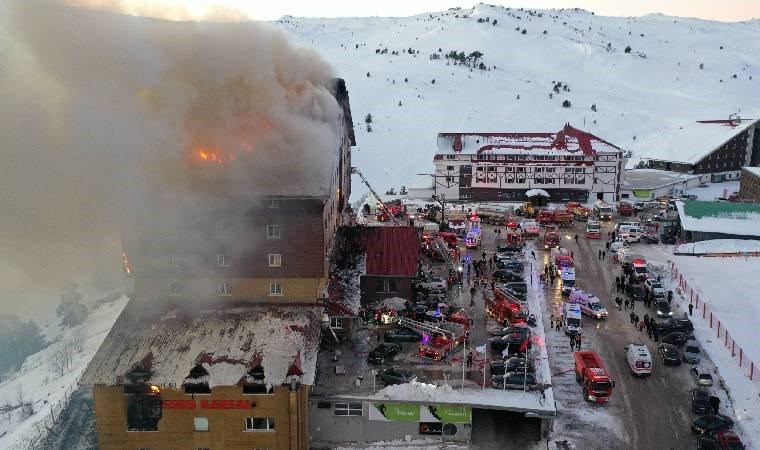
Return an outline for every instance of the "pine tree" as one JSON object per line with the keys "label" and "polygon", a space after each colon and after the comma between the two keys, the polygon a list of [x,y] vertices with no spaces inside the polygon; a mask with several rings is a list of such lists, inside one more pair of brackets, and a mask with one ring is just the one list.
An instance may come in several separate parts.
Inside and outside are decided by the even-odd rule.
{"label": "pine tree", "polygon": [[56,315],[62,319],[61,322],[63,326],[70,327],[78,325],[86,318],[88,313],[85,305],[81,304],[82,296],[78,291],[78,285],[72,283],[64,288],[63,293],[61,296],[61,301],[56,310]]}
{"label": "pine tree", "polygon": [[370,113],[368,113],[365,118],[365,123],[368,124],[372,123],[373,118],[372,117]]}

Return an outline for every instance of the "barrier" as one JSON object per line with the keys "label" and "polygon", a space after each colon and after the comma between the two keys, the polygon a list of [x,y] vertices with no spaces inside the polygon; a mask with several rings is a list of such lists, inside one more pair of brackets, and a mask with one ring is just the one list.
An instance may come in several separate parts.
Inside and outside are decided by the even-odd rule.
{"label": "barrier", "polygon": [[693,290],[688,284],[680,271],[672,261],[671,266],[671,281],[676,282],[684,297],[687,291],[690,304],[696,309],[697,317],[701,306],[702,312],[701,316],[711,330],[716,329],[716,339],[721,340],[723,345],[737,363],[740,368],[748,369],[742,372],[751,380],[755,381],[755,363],[744,355],[743,347],[731,337],[731,333],[713,312],[712,309],[705,300],[700,298],[699,293]]}

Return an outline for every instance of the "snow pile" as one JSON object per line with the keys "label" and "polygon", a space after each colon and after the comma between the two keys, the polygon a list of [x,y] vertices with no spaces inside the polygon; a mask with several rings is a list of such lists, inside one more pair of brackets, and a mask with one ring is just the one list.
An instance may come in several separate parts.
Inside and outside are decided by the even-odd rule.
{"label": "snow pile", "polygon": [[[113,301],[99,304],[92,309],[86,321],[75,327],[58,332],[53,338],[58,340],[47,348],[29,357],[14,376],[0,384],[0,406],[6,403],[13,406],[19,403],[19,389],[24,403],[32,404],[34,412],[30,417],[24,418],[19,408],[3,414],[3,418],[0,422],[0,448],[25,448],[28,443],[39,436],[39,429],[49,427],[51,410],[58,414],[72,391],[76,389],[80,376],[128,301],[127,296],[121,296]],[[61,376],[54,371],[52,361],[63,356],[67,347],[70,357],[70,363]],[[79,345],[81,338],[81,352]]]}
{"label": "snow pile", "polygon": [[189,375],[192,368],[200,362],[209,374],[208,386],[235,386],[255,365],[260,364],[264,371],[265,381],[269,386],[285,382],[286,374],[292,365],[299,365],[304,374],[302,380],[303,384],[313,384],[319,334],[321,306],[276,309],[264,307],[242,308],[223,312],[201,312],[199,317],[155,322],[142,315],[137,305],[121,317],[93,359],[82,378],[81,385],[113,385],[125,382],[125,376],[150,353],[153,355],[150,382],[161,386],[180,387]]}
{"label": "snow pile", "polygon": [[454,390],[450,385],[446,384],[439,386],[415,381],[407,383],[388,386],[379,391],[375,394],[374,398],[390,400],[398,400],[438,402],[442,401],[441,399],[447,397],[451,398],[456,397],[461,397],[461,393]]}
{"label": "snow pile", "polygon": [[677,246],[674,252],[676,254],[692,254],[696,255],[713,254],[743,254],[747,253],[760,252],[760,240],[719,239],[691,243],[687,243]]}

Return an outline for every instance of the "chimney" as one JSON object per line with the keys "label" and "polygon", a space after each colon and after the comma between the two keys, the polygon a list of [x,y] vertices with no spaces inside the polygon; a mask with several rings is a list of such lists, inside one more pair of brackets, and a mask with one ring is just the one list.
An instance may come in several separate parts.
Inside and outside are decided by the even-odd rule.
{"label": "chimney", "polygon": [[462,151],[463,144],[462,143],[462,135],[460,134],[455,134],[454,137],[453,146],[453,150],[458,153]]}

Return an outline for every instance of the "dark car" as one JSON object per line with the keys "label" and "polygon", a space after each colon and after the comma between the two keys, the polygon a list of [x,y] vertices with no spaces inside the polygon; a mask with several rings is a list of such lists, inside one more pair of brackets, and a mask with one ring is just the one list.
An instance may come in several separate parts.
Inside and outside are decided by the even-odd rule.
{"label": "dark car", "polygon": [[387,385],[391,385],[407,383],[416,379],[414,373],[408,370],[391,368],[378,372],[377,379],[378,379]]}
{"label": "dark car", "polygon": [[384,364],[388,361],[390,361],[399,353],[401,349],[398,344],[390,343],[384,343],[379,345],[369,353],[368,358],[369,363]]}
{"label": "dark car", "polygon": [[520,357],[510,357],[504,361],[506,368],[506,372],[515,372],[526,371],[526,365],[527,367],[527,373],[535,373],[535,367],[533,362],[524,358]]}
{"label": "dark car", "polygon": [[708,435],[716,433],[720,431],[731,429],[733,426],[733,420],[724,415],[706,414],[694,420],[691,426],[692,431],[700,435]]}
{"label": "dark car", "polygon": [[497,389],[522,389],[525,385],[529,388],[535,387],[537,384],[535,377],[532,373],[516,372],[508,372],[503,375],[491,375],[491,386]]}
{"label": "dark car", "polygon": [[734,432],[730,431],[720,431],[715,435],[715,439],[717,443],[720,450],[744,450],[745,448],[740,439]]}
{"label": "dark car", "polygon": [[501,282],[509,282],[522,281],[523,279],[522,275],[516,272],[504,269],[493,270],[493,276],[494,280]]}
{"label": "dark car", "polygon": [[660,335],[673,331],[676,331],[684,333],[692,333],[694,329],[693,325],[689,319],[677,318],[672,318],[659,322],[657,325],[657,329]]}
{"label": "dark car", "polygon": [[710,413],[713,409],[709,399],[712,394],[710,390],[705,388],[694,388],[691,390],[692,406],[692,411],[699,414],[706,414]]}
{"label": "dark car", "polygon": [[681,365],[681,355],[677,347],[673,345],[666,343],[658,345],[658,351],[660,354],[665,365]]}
{"label": "dark car", "polygon": [[531,330],[527,326],[521,325],[512,325],[505,327],[499,327],[490,331],[490,335],[499,337],[509,335],[521,336],[524,338],[531,338]]}
{"label": "dark car", "polygon": [[684,345],[689,340],[689,336],[687,334],[680,332],[670,332],[661,338],[661,342],[668,344],[672,344],[672,345],[680,347]]}
{"label": "dark car", "polygon": [[686,342],[683,352],[683,360],[688,363],[697,364],[700,360],[700,350],[698,345],[695,340],[690,340]]}
{"label": "dark car", "polygon": [[504,285],[504,287],[513,291],[523,294],[523,295],[527,293],[528,287],[527,289],[527,284],[524,282],[521,281],[517,282],[509,282]]}
{"label": "dark car", "polygon": [[644,299],[645,293],[643,286],[639,285],[633,285],[630,292],[629,296],[631,300],[637,301],[641,301]]}
{"label": "dark car", "polygon": [[497,269],[502,269],[507,270],[518,273],[521,273],[524,267],[522,262],[517,260],[511,259],[507,259],[505,260],[501,260],[497,261],[496,265]]}
{"label": "dark car", "polygon": [[[514,290],[510,288],[506,287],[506,285],[502,285],[501,287],[504,292],[509,295],[520,301],[525,301],[526,297],[526,292],[522,292]],[[513,283],[509,283],[507,284],[511,284]]]}
{"label": "dark car", "polygon": [[418,342],[421,338],[421,334],[415,331],[402,327],[397,328],[384,332],[384,340],[387,342]]}
{"label": "dark car", "polygon": [[717,441],[712,437],[705,437],[703,436],[698,438],[696,450],[720,450]]}
{"label": "dark car", "polygon": [[520,346],[527,340],[529,348],[530,346],[530,339],[519,335],[507,335],[505,336],[492,338],[490,344],[492,349],[496,352],[502,353],[508,349],[510,355],[520,353]]}
{"label": "dark car", "polygon": [[677,240],[677,237],[675,236],[664,236],[661,238],[661,242],[664,244],[668,245],[672,245],[676,244]]}
{"label": "dark car", "polygon": [[668,318],[672,316],[673,312],[670,306],[666,300],[658,300],[655,305],[655,310],[658,317],[664,318]]}

